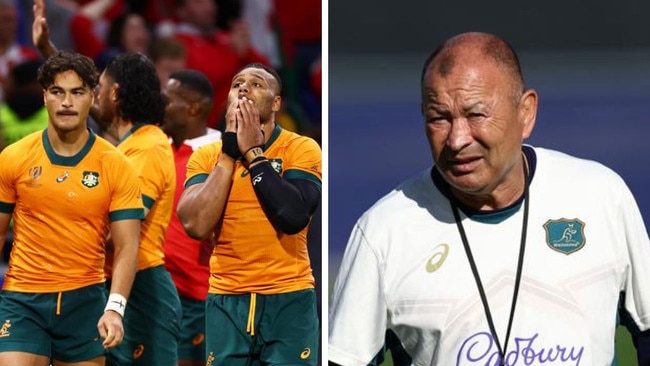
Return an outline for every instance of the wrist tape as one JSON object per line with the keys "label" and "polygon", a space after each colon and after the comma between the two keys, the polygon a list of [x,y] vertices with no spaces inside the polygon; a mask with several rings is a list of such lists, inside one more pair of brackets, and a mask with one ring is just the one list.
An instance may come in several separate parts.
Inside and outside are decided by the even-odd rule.
{"label": "wrist tape", "polygon": [[104,312],[111,310],[117,312],[120,316],[124,317],[124,313],[127,301],[125,297],[120,294],[116,293],[110,293]]}

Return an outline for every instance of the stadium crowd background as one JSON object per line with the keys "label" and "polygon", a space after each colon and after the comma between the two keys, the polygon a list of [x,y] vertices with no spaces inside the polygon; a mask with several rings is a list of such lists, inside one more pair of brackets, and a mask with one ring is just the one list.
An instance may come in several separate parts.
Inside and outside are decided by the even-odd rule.
{"label": "stadium crowd background", "polygon": [[[51,40],[58,49],[75,51],[93,58],[100,71],[113,57],[124,51],[140,52],[149,56],[155,63],[163,86],[170,72],[185,68],[198,69],[209,77],[215,90],[215,108],[207,126],[221,129],[226,95],[231,79],[239,68],[252,61],[261,61],[277,69],[283,79],[283,108],[277,121],[282,127],[311,137],[321,144],[321,24],[322,3],[318,0],[45,0],[46,10]],[[0,0],[0,149],[30,133],[47,127],[47,112],[43,104],[42,90],[36,79],[36,72],[42,61],[32,42],[33,0]],[[309,237],[309,248],[317,285],[320,290],[321,256],[321,212],[319,208],[312,221]],[[0,266],[0,274],[4,274],[13,238],[8,235]],[[92,120],[88,123],[99,134],[103,133]]]}

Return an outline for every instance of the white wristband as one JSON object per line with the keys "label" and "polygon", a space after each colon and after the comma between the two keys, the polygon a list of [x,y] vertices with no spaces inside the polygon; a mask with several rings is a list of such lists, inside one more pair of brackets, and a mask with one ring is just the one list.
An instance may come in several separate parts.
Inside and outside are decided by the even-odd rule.
{"label": "white wristband", "polygon": [[124,313],[127,301],[125,297],[120,294],[116,293],[110,293],[104,312],[111,310],[117,312],[120,316],[124,317]]}

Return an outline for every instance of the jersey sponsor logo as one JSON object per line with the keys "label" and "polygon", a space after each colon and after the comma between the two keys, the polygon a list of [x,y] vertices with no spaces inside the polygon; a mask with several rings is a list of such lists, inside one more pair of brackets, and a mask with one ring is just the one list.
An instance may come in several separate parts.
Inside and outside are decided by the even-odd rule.
{"label": "jersey sponsor logo", "polygon": [[143,344],[139,344],[134,350],[132,355],[133,357],[133,359],[137,359],[141,357],[143,355],[144,351],[145,348]]}
{"label": "jersey sponsor logo", "polygon": [[429,273],[433,273],[439,269],[443,264],[446,259],[449,252],[449,245],[445,243],[442,243],[434,248],[434,254],[427,259],[425,266],[425,270]]}
{"label": "jersey sponsor logo", "polygon": [[302,359],[308,359],[311,354],[311,352],[310,348],[306,348],[301,352],[300,357]]}
{"label": "jersey sponsor logo", "polygon": [[7,337],[11,335],[10,331],[9,333],[9,329],[11,326],[11,321],[9,320],[5,320],[5,322],[0,329],[0,338],[3,337]]}
{"label": "jersey sponsor logo", "polygon": [[63,182],[67,179],[69,175],[68,171],[65,171],[63,174],[56,178],[56,182],[58,183],[62,183]]}
{"label": "jersey sponsor logo", "polygon": [[37,181],[40,177],[42,174],[42,166],[35,166],[29,169],[29,176],[30,180],[27,184],[28,186],[33,187],[38,187],[42,186]]}
{"label": "jersey sponsor logo", "polygon": [[[281,159],[268,159],[269,162],[274,170],[279,174],[282,172],[283,168],[283,160]],[[248,170],[244,170],[241,174],[241,178],[245,177],[249,175],[249,171]]]}
{"label": "jersey sponsor logo", "polygon": [[205,338],[205,337],[204,333],[198,333],[192,340],[192,344],[195,346],[197,346],[204,342]]}
{"label": "jersey sponsor logo", "polygon": [[586,242],[585,234],[584,231],[585,223],[578,219],[567,219],[564,218],[556,220],[549,220],[543,225],[546,233],[546,242],[549,247],[554,250],[568,255],[577,251],[583,248]]}
{"label": "jersey sponsor logo", "polygon": [[99,183],[99,173],[97,172],[88,171],[84,171],[82,176],[82,180],[81,181],[83,185],[89,188],[91,188],[96,187]]}
{"label": "jersey sponsor logo", "polygon": [[456,365],[497,365],[504,364],[510,366],[539,365],[550,363],[554,365],[570,365],[579,366],[584,352],[585,346],[557,344],[540,344],[537,340],[540,334],[536,333],[529,337],[514,337],[514,349],[507,351],[505,358],[505,362],[501,363],[499,351],[493,338],[489,332],[478,332],[465,340],[462,344],[457,354],[456,360]]}

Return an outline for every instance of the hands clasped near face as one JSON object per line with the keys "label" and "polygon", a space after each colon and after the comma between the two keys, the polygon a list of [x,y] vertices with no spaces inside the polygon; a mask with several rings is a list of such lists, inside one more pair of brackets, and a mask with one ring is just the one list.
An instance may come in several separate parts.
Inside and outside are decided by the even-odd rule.
{"label": "hands clasped near face", "polygon": [[260,119],[259,112],[253,101],[245,97],[241,97],[232,101],[228,108],[226,116],[226,132],[236,132],[237,138],[237,145],[242,155],[252,148],[264,145],[264,135]]}

